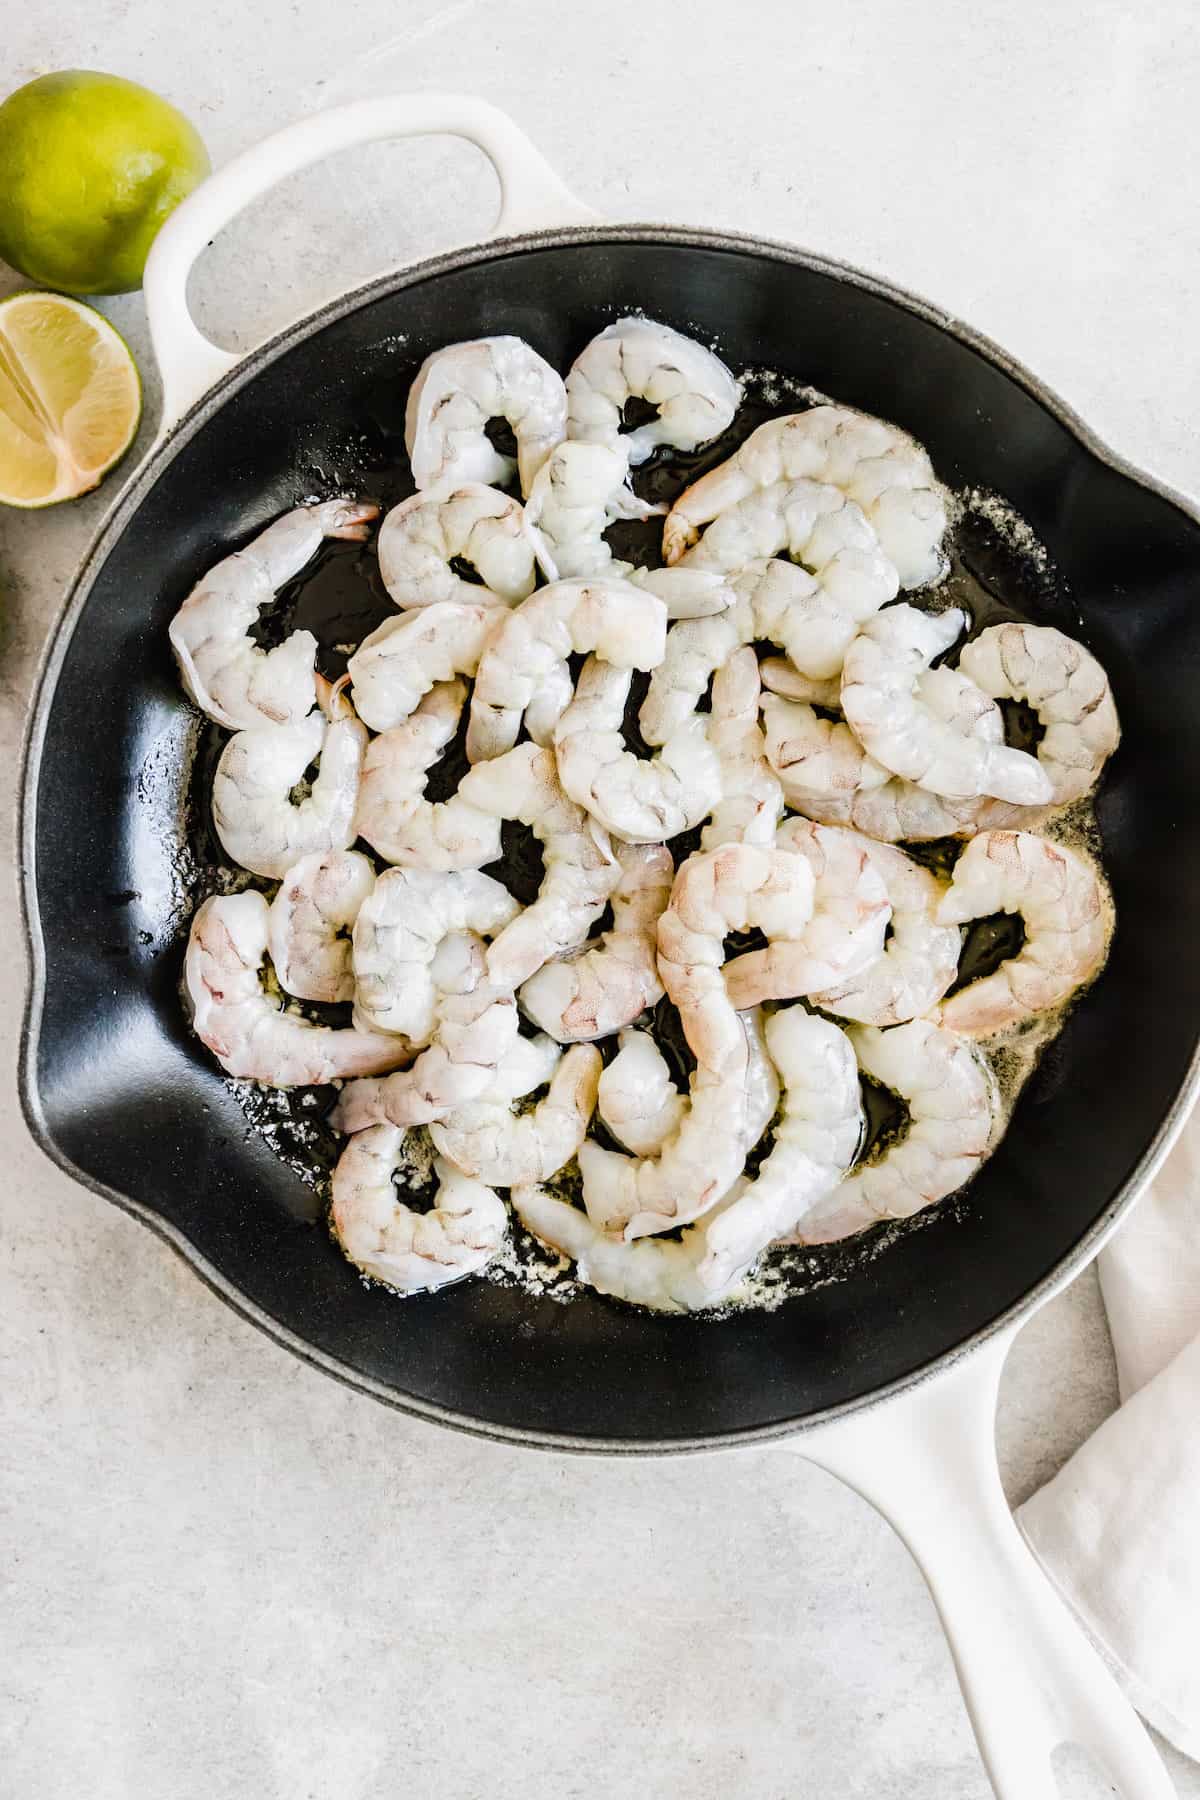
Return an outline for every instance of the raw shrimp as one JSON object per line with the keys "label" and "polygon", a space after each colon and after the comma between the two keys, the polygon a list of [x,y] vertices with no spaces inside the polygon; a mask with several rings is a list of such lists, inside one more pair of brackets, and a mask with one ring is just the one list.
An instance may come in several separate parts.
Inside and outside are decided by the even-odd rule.
{"label": "raw shrimp", "polygon": [[596,1289],[627,1301],[666,1310],[696,1310],[719,1305],[731,1295],[763,1249],[812,1202],[835,1186],[852,1160],[861,1136],[861,1108],[855,1060],[850,1044],[837,1028],[796,1008],[774,1016],[766,1026],[771,1053],[785,1078],[784,1104],[774,1143],[754,1180],[738,1179],[727,1196],[675,1243],[647,1237],[633,1242],[612,1239],[585,1214],[533,1187],[515,1189],[512,1198],[515,1211],[530,1231],[577,1261],[577,1276]]}
{"label": "raw shrimp", "polygon": [[[753,560],[732,580],[736,593],[749,599],[755,639],[764,639],[781,646],[794,666],[814,681],[832,681],[841,671],[846,650],[860,629],[895,593],[895,573],[881,561],[878,553],[856,548],[853,541],[818,566],[816,573],[778,556]],[[828,546],[822,540],[822,530],[855,539],[859,531],[854,519],[835,512],[824,526],[820,523],[801,559],[806,562],[828,558]]]}
{"label": "raw shrimp", "polygon": [[955,866],[950,886],[936,914],[940,924],[956,925],[1002,912],[1020,914],[1025,924],[1025,943],[1017,955],[1005,961],[993,973],[969,984],[942,1004],[941,1016],[946,1026],[974,1037],[984,1037],[1054,1007],[1093,978],[1102,966],[1107,949],[1108,923],[1104,892],[1093,866],[1067,847],[1024,832],[995,830],[979,834],[967,845]]}
{"label": "raw shrimp", "polygon": [[729,841],[771,844],[784,806],[781,784],[765,759],[763,735],[759,723],[760,675],[754,648],[743,646],[714,674],[708,741],[718,760],[722,794],[701,834],[701,849],[709,850]]}
{"label": "raw shrimp", "polygon": [[875,530],[884,553],[895,566],[905,589],[939,580],[948,566],[941,546],[947,523],[946,497],[935,478],[927,452],[913,439],[881,419],[843,407],[821,404],[805,412],[771,419],[756,429],[729,459],[706,473],[675,501],[664,528],[663,560],[673,564],[696,539],[700,528],[762,488],[802,478],[834,486],[862,508]]}
{"label": "raw shrimp", "polygon": [[640,758],[625,745],[622,726],[632,680],[631,670],[614,667],[592,656],[586,661],[577,680],[574,698],[558,722],[554,741],[560,779],[567,792],[615,836],[633,842],[662,842],[692,828],[707,816],[722,796],[721,761],[709,738],[708,721],[698,714],[683,720],[659,750],[649,758]]}
{"label": "raw shrimp", "polygon": [[433,686],[457,676],[474,676],[490,638],[509,615],[504,608],[476,603],[440,602],[387,620],[365,638],[347,662],[357,711],[372,731],[384,732],[406,720]]}
{"label": "raw shrimp", "polygon": [[[621,581],[573,579],[557,582],[539,591],[505,616],[480,659],[470,713],[466,752],[472,763],[499,755],[516,743],[524,712],[549,677],[555,681],[555,698],[570,694],[560,675],[572,653],[593,653],[615,667],[647,670],[662,658],[666,635],[666,608],[659,598]],[[544,727],[547,717],[544,707],[540,718]]]}
{"label": "raw shrimp", "polygon": [[766,1023],[767,1047],[783,1081],[783,1104],[771,1148],[748,1187],[705,1223],[705,1255],[700,1267],[701,1277],[719,1290],[728,1290],[768,1245],[795,1227],[800,1218],[837,1189],[857,1154],[863,1133],[863,1112],[854,1047],[844,1031],[797,1006],[775,1013]]}
{"label": "raw shrimp", "polygon": [[698,1271],[706,1249],[705,1221],[686,1230],[678,1242],[648,1236],[633,1242],[611,1236],[580,1209],[548,1193],[540,1184],[515,1186],[511,1195],[513,1210],[526,1229],[545,1244],[574,1261],[576,1278],[597,1292],[658,1311],[689,1312],[719,1305],[728,1295],[702,1280]]}
{"label": "raw shrimp", "polygon": [[356,984],[356,1018],[371,1028],[403,1033],[414,1046],[427,1046],[436,1035],[442,995],[469,993],[484,976],[484,954],[481,936],[492,936],[520,913],[520,905],[500,882],[479,871],[439,872],[415,868],[395,868],[381,874],[359,910],[353,933],[353,965]]}
{"label": "raw shrimp", "polygon": [[503,1187],[544,1180],[556,1173],[575,1155],[584,1139],[595,1103],[601,1064],[600,1052],[592,1045],[575,1044],[563,1056],[550,1078],[548,1091],[531,1110],[515,1116],[508,1107],[484,1104],[462,1107],[429,1129],[436,1148],[464,1172]]}
{"label": "raw shrimp", "polygon": [[346,1256],[366,1275],[404,1294],[435,1289],[481,1271],[494,1256],[508,1233],[507,1209],[491,1188],[471,1179],[439,1158],[433,1166],[438,1182],[434,1208],[418,1213],[400,1201],[393,1178],[402,1166],[405,1129],[381,1123],[351,1136],[332,1174],[332,1228]]}
{"label": "raw shrimp", "polygon": [[500,858],[501,820],[467,804],[456,794],[439,803],[425,798],[427,774],[454,737],[467,696],[463,681],[436,683],[407,720],[376,737],[367,748],[360,782],[355,822],[357,833],[389,862],[438,870],[477,868]]}
{"label": "raw shrimp", "polygon": [[871,756],[889,770],[951,800],[985,794],[1020,804],[1040,805],[1049,799],[1052,785],[1046,771],[1027,753],[977,735],[963,735],[926,705],[917,681],[936,656],[957,641],[967,617],[956,607],[935,617],[901,603],[869,620],[846,652],[842,678],[842,708],[849,726]]}
{"label": "raw shrimp", "polygon": [[648,687],[637,717],[645,743],[661,747],[694,715],[714,673],[735,652],[755,639],[751,608],[743,600],[715,616],[681,621],[667,631],[663,655],[651,672]]}
{"label": "raw shrimp", "polygon": [[543,878],[535,901],[497,935],[486,954],[489,980],[515,990],[544,963],[581,945],[620,879],[621,869],[605,831],[566,795],[560,784],[553,752],[527,742],[468,771],[459,787],[459,799],[483,812],[527,825],[543,845]]}
{"label": "raw shrimp", "polygon": [[891,844],[880,844],[864,836],[857,839],[871,865],[883,879],[891,906],[891,933],[881,956],[834,988],[811,996],[814,1006],[868,1025],[886,1026],[905,1022],[930,1012],[955,981],[961,949],[961,934],[957,926],[938,923],[936,914],[948,887],[925,867]]}
{"label": "raw shrimp", "polygon": [[627,574],[631,565],[615,562],[612,550],[602,534],[617,519],[644,519],[667,510],[664,503],[652,504],[637,497],[628,483],[629,463],[624,447],[567,440],[554,449],[532,484],[525,508],[526,529],[540,568],[551,583],[564,578]]}
{"label": "raw shrimp", "polygon": [[272,724],[297,725],[316,704],[315,660],[318,642],[310,631],[295,632],[269,652],[254,644],[248,634],[262,608],[272,603],[280,586],[298,574],[327,538],[362,540],[379,509],[372,504],[335,500],[293,509],[265,529],[247,547],[217,563],[188,595],[170,625],[169,636],[187,695],[216,723],[232,731]]}
{"label": "raw shrimp", "polygon": [[[568,402],[567,435],[573,440],[624,448],[633,467],[645,461],[660,444],[691,452],[720,434],[731,422],[741,399],[741,385],[713,352],[661,323],[642,317],[624,317],[606,328],[579,355],[565,379]],[[657,408],[657,417],[629,432],[622,431],[623,409],[635,397]]]}
{"label": "raw shrimp", "polygon": [[604,1068],[599,1079],[597,1114],[614,1138],[637,1157],[656,1156],[683,1121],[687,1101],[674,1084],[667,1062],[654,1038],[645,1030],[629,1029],[620,1031],[618,1053]]}
{"label": "raw shrimp", "polygon": [[814,882],[811,868],[803,856],[739,843],[691,856],[677,873],[670,905],[659,920],[659,972],[698,1064],[690,1082],[690,1102],[677,1128],[655,1159],[631,1160],[588,1141],[578,1155],[588,1215],[604,1230],[633,1238],[690,1222],[714,1207],[741,1172],[747,1150],[748,1087],[751,1063],[746,1019],[733,1008],[723,977],[726,933],[758,926],[768,937],[798,934],[811,915]]}
{"label": "raw shrimp", "polygon": [[[851,826],[878,840],[925,840],[972,833],[983,809],[998,803],[975,799],[952,801],[934,795],[914,783],[892,775],[869,755],[846,723],[818,716],[812,705],[767,695],[762,704],[767,760],[780,777],[788,804],[825,824]],[[923,705],[962,735],[976,735],[995,745],[1003,741],[1003,720],[998,707],[957,670],[940,665],[918,676],[917,687]]]}
{"label": "raw shrimp", "polygon": [[726,963],[724,972],[730,999],[739,1010],[770,998],[791,998],[819,991],[868,967],[880,957],[891,912],[885,881],[871,859],[868,846],[858,834],[795,817],[783,822],[776,836],[776,853],[793,854],[805,860],[813,875],[813,916],[794,935],[776,937],[765,949],[747,952]]}
{"label": "raw shrimp", "polygon": [[967,1039],[929,1020],[918,1020],[886,1030],[862,1026],[849,1031],[861,1069],[908,1104],[909,1120],[907,1132],[876,1161],[859,1168],[831,1194],[808,1209],[784,1241],[808,1244],[829,1242],[853,1235],[884,1219],[906,1217],[956,1191],[972,1178],[991,1148],[998,1114],[997,1090],[988,1068]]}
{"label": "raw shrimp", "polygon": [[[803,568],[779,558],[757,558],[727,578],[733,601],[720,615],[677,624],[669,631],[662,660],[654,670],[638,718],[647,743],[661,744],[696,708],[712,676],[739,647],[764,639],[778,644],[786,650],[791,661],[805,670],[810,686],[797,697],[836,707],[840,704],[840,675],[843,653],[862,623],[886,597],[886,587],[874,587],[869,583],[845,583],[855,604],[847,604],[841,592],[829,592]],[[663,574],[711,573],[682,564]]]}
{"label": "raw shrimp", "polygon": [[663,991],[656,966],[657,922],[668,901],[675,871],[670,853],[664,846],[620,844],[615,851],[621,875],[611,895],[613,926],[594,947],[587,946],[577,955],[546,963],[523,984],[518,998],[525,1013],[554,1038],[562,1043],[608,1036],[627,1025],[661,998]]}
{"label": "raw shrimp", "polygon": [[762,658],[759,667],[760,677],[763,688],[776,695],[792,701],[805,702],[813,706],[836,712],[840,710],[840,672],[835,676],[827,678],[812,677],[801,672],[787,656]]}
{"label": "raw shrimp", "polygon": [[[613,1136],[637,1157],[656,1156],[681,1125],[687,1109],[687,1099],[673,1084],[667,1063],[651,1033],[637,1028],[620,1032],[618,1053],[601,1073],[596,1112]],[[747,1042],[748,1060],[744,1083],[744,1139],[747,1152],[756,1145],[774,1116],[779,1098],[779,1077],[766,1045],[760,1008],[741,1014]]]}
{"label": "raw shrimp", "polygon": [[[860,508],[833,486],[803,480],[762,487],[719,516],[684,558],[682,565],[728,573],[754,567],[750,579],[769,584],[753,601],[764,620],[773,617],[779,621],[766,635],[779,642],[798,667],[817,677],[835,674],[856,628],[894,598],[900,584],[895,567],[882,552],[873,529]],[[785,574],[778,554],[784,550],[807,574]]]}
{"label": "raw shrimp", "polygon": [[668,621],[691,620],[706,618],[725,611],[735,602],[735,589],[721,572],[712,570],[685,568],[643,568],[634,568],[626,577],[631,584],[663,600]]}
{"label": "raw shrimp", "polygon": [[461,972],[462,986],[459,992],[443,991],[438,1004],[435,1037],[409,1067],[383,1079],[350,1082],[343,1091],[332,1118],[337,1129],[350,1134],[380,1122],[404,1126],[438,1120],[496,1088],[498,1071],[507,1061],[520,1037],[515,995],[481,977],[482,958],[474,955],[469,933],[447,948]]}
{"label": "raw shrimp", "polygon": [[313,853],[292,864],[270,906],[268,947],[277,978],[284,991],[298,998],[327,1003],[352,1001],[355,989],[349,932],[375,881],[374,871],[369,859],[353,849]]}
{"label": "raw shrimp", "polygon": [[466,482],[505,485],[514,473],[514,460],[494,449],[485,433],[489,420],[501,417],[509,421],[516,439],[521,487],[525,494],[553,448],[566,436],[567,399],[563,381],[556,371],[524,341],[512,336],[499,336],[452,344],[425,359],[409,393],[404,432],[414,481],[420,489]]}
{"label": "raw shrimp", "polygon": [[[280,880],[300,858],[314,852],[344,849],[352,843],[359,783],[368,733],[342,694],[318,677],[318,690],[326,715],[315,711],[295,724],[263,726],[238,732],[228,740],[218,763],[212,786],[212,818],[220,842],[232,859],[258,875]],[[314,762],[320,765],[307,797],[295,802],[289,797]]]}
{"label": "raw shrimp", "polygon": [[1052,627],[1009,622],[986,629],[961,650],[959,669],[993,698],[1022,700],[1034,709],[1045,732],[1035,754],[1051,783],[1050,802],[1059,806],[1079,798],[1094,785],[1104,764],[1120,742],[1120,726],[1107,675],[1098,660],[1080,644]]}
{"label": "raw shrimp", "polygon": [[233,895],[212,897],[202,903],[192,920],[185,962],[185,986],[196,1034],[231,1076],[278,1087],[303,1086],[391,1070],[411,1059],[412,1051],[403,1039],[390,1035],[318,1025],[284,1010],[282,1001],[267,994],[261,980],[269,940],[269,907],[264,895],[251,890]]}
{"label": "raw shrimp", "polygon": [[[531,594],[535,584],[534,557],[520,503],[493,488],[471,481],[446,490],[421,491],[396,505],[384,518],[378,537],[379,571],[390,596],[403,609],[416,609],[443,602],[510,605]],[[452,567],[457,559],[475,569],[483,586],[467,580]]]}
{"label": "raw shrimp", "polygon": [[685,1035],[700,1065],[711,1065],[737,1041],[740,1032],[731,1030],[729,1009],[732,1003],[727,978],[727,966],[724,940],[729,933],[759,928],[769,942],[799,943],[813,915],[816,884],[813,865],[806,856],[781,848],[733,844],[690,856],[677,873],[670,904],[658,923],[659,971],[668,995],[679,1010]]}

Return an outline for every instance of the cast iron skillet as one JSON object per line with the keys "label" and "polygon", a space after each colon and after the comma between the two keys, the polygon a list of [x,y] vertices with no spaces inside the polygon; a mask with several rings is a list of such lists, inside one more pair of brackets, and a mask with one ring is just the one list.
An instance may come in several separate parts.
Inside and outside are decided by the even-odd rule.
{"label": "cast iron skillet", "polygon": [[[146,290],[171,410],[223,376],[160,441],[119,500],[74,587],[44,674],[26,757],[23,860],[33,978],[21,1075],[32,1132],[61,1167],[157,1228],[240,1311],[318,1366],[404,1409],[446,1424],[563,1449],[667,1451],[761,1440],[857,1413],[1005,1331],[1089,1257],[1162,1155],[1194,1089],[1200,986],[1193,925],[1200,903],[1200,839],[1190,820],[1200,781],[1200,711],[1193,703],[1200,657],[1200,525],[1181,503],[1117,462],[1020,368],[949,319],[878,281],[784,247],[700,231],[592,225],[509,238],[412,267],[332,304],[237,364],[197,336],[186,315],[184,279],[196,252],[253,193],[340,143],[414,130],[457,130],[485,146],[507,185],[502,228],[514,221],[513,183],[533,224],[582,215],[509,123],[478,103],[425,97],[364,103],[295,127],[221,173],[178,213],[156,247]],[[990,488],[1007,497],[1049,547],[1079,612],[1076,628],[1110,671],[1125,734],[1097,804],[1119,921],[1110,961],[1021,1099],[1008,1134],[960,1206],[781,1308],[713,1323],[633,1311],[588,1294],[568,1306],[477,1281],[407,1302],[362,1285],[322,1228],[314,1193],[267,1148],[185,1025],[176,991],[188,902],[176,858],[192,737],[166,644],[168,619],[200,572],[302,495],[360,484],[362,442],[400,431],[405,391],[426,352],[451,340],[504,331],[522,335],[560,369],[613,314],[635,307],[714,341],[731,365],[776,367],[914,432],[949,486]],[[977,1717],[994,1778],[1029,1800],[1049,1776],[1025,1762]],[[1139,1759],[1133,1730],[1105,1752],[1137,1793],[1163,1792]],[[840,1429],[809,1451],[832,1468]]]}

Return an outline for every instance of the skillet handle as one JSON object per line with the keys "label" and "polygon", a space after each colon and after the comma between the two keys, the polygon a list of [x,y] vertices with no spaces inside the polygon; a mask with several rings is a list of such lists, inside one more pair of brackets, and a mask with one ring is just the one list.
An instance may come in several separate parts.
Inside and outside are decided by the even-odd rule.
{"label": "skillet handle", "polygon": [[1097,1652],[1046,1579],[1014,1522],[1000,1483],[994,1444],[994,1421],[1000,1372],[1015,1333],[1005,1331],[947,1373],[851,1418],[804,1434],[794,1449],[854,1488],[890,1522],[907,1545],[925,1576],[946,1632],[978,1746],[998,1800],[1060,1800],[1050,1758],[1060,1743],[1077,1743],[1090,1753],[1124,1800],[1173,1800],[1175,1788],[1140,1721]]}
{"label": "skillet handle", "polygon": [[597,221],[600,216],[575,199],[527,137],[503,112],[477,97],[446,94],[398,94],[358,101],[297,121],[239,155],[207,179],[171,215],[153,243],[143,282],[150,334],[163,385],[163,431],[170,429],[205,391],[243,359],[211,343],[196,327],[187,304],[187,283],[194,262],[213,238],[244,208],[282,180],[340,150],[367,142],[390,138],[434,134],[456,135],[476,144],[492,162],[500,182],[501,206],[490,235],[499,236]]}

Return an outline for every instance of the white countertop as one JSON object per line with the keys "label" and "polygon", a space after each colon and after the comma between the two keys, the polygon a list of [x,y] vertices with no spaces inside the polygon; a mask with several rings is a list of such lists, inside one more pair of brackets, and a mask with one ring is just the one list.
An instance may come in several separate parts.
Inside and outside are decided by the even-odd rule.
{"label": "white countertop", "polygon": [[[826,1800],[983,1800],[988,1792],[929,1598],[905,1549],[866,1505],[827,1476],[776,1449],[663,1462],[571,1460],[477,1442],[409,1421],[313,1372],[235,1317],[148,1231],[53,1170],[27,1139],[12,1092],[21,985],[12,973],[3,999],[5,1176],[0,1198],[0,1777],[4,1800],[370,1800],[402,1793],[432,1800]],[[1191,191],[1200,36],[1192,0],[1067,0],[1053,8],[978,0],[867,0],[842,10],[770,0],[732,10],[713,4],[372,0],[210,0],[199,15],[144,0],[63,0],[52,10],[9,3],[0,88],[56,67],[108,68],[161,89],[192,115],[218,162],[299,112],[388,87],[459,89],[492,98],[524,125],[580,196],[611,217],[718,224],[804,242],[918,289],[1008,346],[1129,457],[1183,489],[1200,487],[1199,232]],[[475,152],[441,140],[352,152],[265,202],[220,241],[193,287],[211,329],[242,345],[366,273],[486,227],[495,187]],[[1113,1366],[1094,1279],[1089,1273],[1025,1329],[1005,1375],[999,1435],[1009,1493],[1022,1498],[1052,1472],[1114,1404]],[[114,489],[47,515],[0,514],[0,770],[11,794],[30,681],[72,571]],[[154,411],[140,298],[104,304],[140,354]],[[19,935],[7,859],[1,903],[14,969]],[[1200,1770],[1167,1752],[1182,1797],[1200,1800]]]}

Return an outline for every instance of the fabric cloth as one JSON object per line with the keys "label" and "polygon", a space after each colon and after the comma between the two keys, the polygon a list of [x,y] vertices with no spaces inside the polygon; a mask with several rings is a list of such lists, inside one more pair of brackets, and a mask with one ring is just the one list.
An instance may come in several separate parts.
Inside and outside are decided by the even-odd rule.
{"label": "fabric cloth", "polygon": [[1017,1520],[1056,1586],[1099,1644],[1136,1709],[1182,1751],[1200,1761],[1200,1114],[1196,1112],[1153,1185],[1099,1257],[1100,1278],[1117,1361],[1122,1403],[1054,1478],[1020,1509]]}

